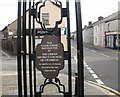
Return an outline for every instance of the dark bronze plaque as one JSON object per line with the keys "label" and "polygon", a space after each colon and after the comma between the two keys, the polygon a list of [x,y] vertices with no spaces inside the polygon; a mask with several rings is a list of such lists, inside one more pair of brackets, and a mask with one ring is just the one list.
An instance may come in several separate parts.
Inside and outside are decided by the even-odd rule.
{"label": "dark bronze plaque", "polygon": [[58,41],[58,37],[57,39],[56,37],[51,35],[48,35],[44,37],[40,45],[39,43],[36,48],[36,66],[38,70],[40,70],[45,78],[52,79],[56,77],[57,75],[58,77],[59,71],[60,69],[61,71],[64,67],[64,51],[63,44]]}

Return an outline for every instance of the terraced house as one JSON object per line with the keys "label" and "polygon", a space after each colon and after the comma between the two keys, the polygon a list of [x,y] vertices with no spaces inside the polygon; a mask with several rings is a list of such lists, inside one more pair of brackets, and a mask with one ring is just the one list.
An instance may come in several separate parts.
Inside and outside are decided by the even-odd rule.
{"label": "terraced house", "polygon": [[104,47],[112,49],[116,49],[120,48],[120,30],[118,26],[119,26],[120,18],[120,11],[119,11],[115,13],[114,13],[107,17],[103,18],[102,16],[98,17],[98,21],[94,23],[89,24],[89,25],[84,27],[83,32],[83,39],[84,43],[96,46]]}
{"label": "terraced house", "polygon": [[[61,18],[60,7],[59,5],[55,5],[54,2],[48,2],[47,1],[46,6],[48,6],[42,9],[42,14],[40,14],[41,20],[45,25],[47,29],[48,28],[50,29],[53,28],[55,25],[54,19],[55,20],[59,21]],[[17,33],[17,20],[14,21],[10,24],[9,24],[1,31],[7,33],[7,36],[3,36],[7,38],[5,39],[3,39],[2,42],[2,47],[11,51],[15,53],[16,53],[16,47],[17,49],[16,45],[17,47],[16,43],[17,35],[16,37]],[[47,33],[41,29],[41,25],[39,24],[35,21],[36,39],[35,41],[36,45],[41,42],[41,38],[43,38],[44,34],[45,33]],[[59,26],[58,28],[59,34],[62,34],[60,38],[63,38],[60,40],[64,43],[62,44],[66,44],[67,40],[66,39],[66,34],[65,36],[66,32],[65,19],[65,18],[62,19],[62,23]],[[29,19],[29,8],[26,12],[26,21],[27,25],[26,23],[27,27],[26,27],[28,30],[29,23],[28,25],[29,21],[28,23]],[[25,43],[29,43],[28,41],[28,37],[26,37],[27,41],[26,39],[27,42]],[[10,48],[12,49],[8,49],[9,44],[11,46]],[[31,28],[32,26],[34,24],[31,24]],[[43,36],[42,36],[39,34],[43,34]],[[30,18],[33,20],[33,17]],[[58,35],[54,34],[57,36],[60,36]],[[66,50],[66,46],[64,46],[65,48]],[[29,31],[26,32],[29,33]],[[21,18],[22,20],[22,17]]]}

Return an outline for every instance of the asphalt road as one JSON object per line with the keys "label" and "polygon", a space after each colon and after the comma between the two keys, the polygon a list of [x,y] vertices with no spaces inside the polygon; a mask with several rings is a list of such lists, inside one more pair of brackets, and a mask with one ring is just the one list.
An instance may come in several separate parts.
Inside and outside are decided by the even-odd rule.
{"label": "asphalt road", "polygon": [[[103,84],[113,89],[118,90],[118,52],[116,51],[117,52],[113,51],[115,52],[111,51],[103,50],[100,49],[87,46],[84,46],[84,51],[85,67],[85,80],[89,80],[100,83],[101,84]],[[74,41],[73,40],[72,45],[75,49],[76,47],[76,42]]]}

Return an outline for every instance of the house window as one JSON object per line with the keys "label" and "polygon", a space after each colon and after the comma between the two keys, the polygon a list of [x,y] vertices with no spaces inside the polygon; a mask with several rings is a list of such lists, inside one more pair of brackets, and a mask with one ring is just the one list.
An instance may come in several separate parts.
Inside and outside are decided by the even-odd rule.
{"label": "house window", "polygon": [[42,21],[45,25],[49,25],[49,13],[42,13]]}

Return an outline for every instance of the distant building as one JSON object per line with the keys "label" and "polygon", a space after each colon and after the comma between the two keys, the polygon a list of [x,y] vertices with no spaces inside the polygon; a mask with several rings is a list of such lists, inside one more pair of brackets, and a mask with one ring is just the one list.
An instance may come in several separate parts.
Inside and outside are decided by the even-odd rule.
{"label": "distant building", "polygon": [[83,42],[89,44],[93,45],[94,43],[93,32],[93,28],[91,20],[88,24],[88,26],[84,26],[83,33]]}
{"label": "distant building", "polygon": [[2,30],[1,31],[2,39],[7,39],[8,38],[7,27],[6,27]]}
{"label": "distant building", "polygon": [[104,19],[101,15],[99,18],[98,16],[98,21],[93,24],[93,30],[94,36],[93,34],[94,41],[94,45],[97,46],[105,47],[105,33],[104,29],[105,25]]}
{"label": "distant building", "polygon": [[99,29],[98,31],[98,25],[94,25],[93,28],[93,32],[94,44],[96,46],[98,46],[99,36],[99,31],[98,33]]}
{"label": "distant building", "polygon": [[120,30],[119,26],[120,22],[120,12],[116,12],[118,13],[115,13],[111,15],[108,17],[109,19],[105,21],[105,34],[106,38],[105,36],[106,42],[105,46],[108,48],[116,49],[120,47]]}
{"label": "distant building", "polygon": [[[61,12],[60,10],[60,6],[55,4],[53,3],[55,2],[52,2],[46,1],[46,6],[48,7],[44,7],[42,10],[41,19],[41,21],[45,24],[46,28],[52,29],[55,25],[54,20],[55,20],[59,21],[61,18],[61,14],[63,14],[59,12]],[[7,26],[6,27],[5,32],[7,32],[7,36],[5,37],[9,37],[9,39],[7,38],[8,39],[6,43],[4,40],[3,45],[4,46],[5,44],[4,43],[8,44],[4,47],[7,48],[9,42],[10,45],[12,45],[12,51],[15,51],[14,54],[15,52],[16,54],[16,50],[13,50],[17,48],[15,45],[17,45],[16,38],[17,40],[16,34],[17,36],[17,21],[19,20],[16,20],[14,21],[10,24]],[[66,49],[67,48],[65,44],[67,42],[66,37],[67,29],[66,31],[65,21],[65,17],[64,19],[63,17],[62,22],[58,27],[58,30],[56,30],[60,32],[57,32],[57,35],[55,31],[55,34],[53,35],[59,36],[59,34],[62,34],[60,38],[62,39],[60,40],[65,40],[61,42],[63,42],[65,48],[63,49]],[[37,34],[44,34],[46,32],[44,31],[43,31],[40,24],[38,24],[35,20],[36,39],[35,41],[36,43],[34,44],[38,45],[36,44],[41,43],[41,39],[40,35],[37,36]],[[27,10],[26,13],[26,28],[28,32],[29,14],[29,10]],[[28,46],[29,41],[28,39],[30,38],[26,37],[27,45]],[[54,10],[54,11],[51,10],[55,9]]]}
{"label": "distant building", "polygon": [[[46,4],[47,7],[42,9],[41,20],[41,22],[45,22],[44,23],[47,28],[53,28],[55,25],[54,20],[55,20],[59,21],[61,17],[60,13],[61,15],[60,11],[61,13],[60,8],[60,7],[55,5],[54,3],[50,2],[47,1]],[[13,32],[13,35],[16,35],[17,31],[17,20],[13,21],[11,24],[10,23],[7,27],[8,32]],[[26,18],[27,16],[26,21],[27,25],[26,23],[26,27],[28,30],[29,23],[28,25],[29,21],[29,10],[26,11]],[[36,20],[35,22],[35,27],[37,31],[41,31],[41,26],[39,23],[38,24]],[[62,23],[57,27],[62,28],[66,28],[65,25],[65,18],[63,18]],[[42,4],[41,2],[40,6]],[[55,9],[54,10],[54,11],[51,10]],[[32,21],[32,18],[31,19]]]}
{"label": "distant building", "polygon": [[118,27],[120,24],[120,11],[119,11],[115,13],[114,13],[107,17],[103,18],[102,16],[98,17],[98,21],[89,25],[83,29],[83,39],[84,43],[92,44],[96,46],[105,47],[113,49],[118,49],[116,48],[120,47],[120,28]]}
{"label": "distant building", "polygon": [[71,36],[73,40],[77,40],[76,33],[76,31],[75,31],[71,33]]}

